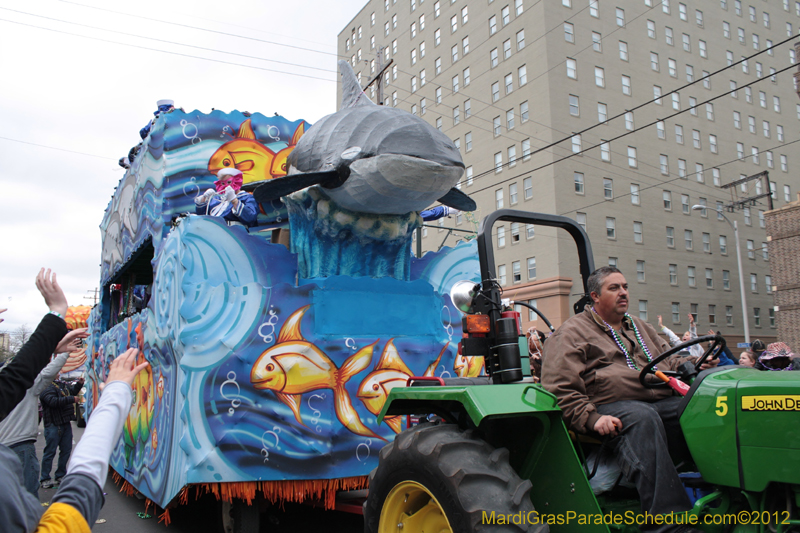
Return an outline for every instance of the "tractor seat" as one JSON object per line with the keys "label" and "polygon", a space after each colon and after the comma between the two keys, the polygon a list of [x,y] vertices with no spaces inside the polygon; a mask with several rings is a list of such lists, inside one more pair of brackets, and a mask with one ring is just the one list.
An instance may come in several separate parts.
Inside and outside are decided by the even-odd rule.
{"label": "tractor seat", "polygon": [[458,386],[487,385],[491,384],[491,378],[488,376],[479,376],[477,377],[468,377],[464,378],[460,377],[450,378],[444,378],[443,381],[445,386]]}

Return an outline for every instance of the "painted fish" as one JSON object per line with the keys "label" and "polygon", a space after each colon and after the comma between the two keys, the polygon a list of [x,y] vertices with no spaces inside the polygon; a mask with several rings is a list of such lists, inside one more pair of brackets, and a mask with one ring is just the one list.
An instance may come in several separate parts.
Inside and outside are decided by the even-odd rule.
{"label": "painted fish", "polygon": [[251,119],[247,118],[240,126],[234,139],[223,144],[210,158],[208,164],[208,171],[215,175],[223,168],[234,168],[243,172],[243,185],[272,178],[270,171],[276,154],[257,140],[251,124]]}
{"label": "painted fish", "polygon": [[316,346],[305,339],[301,332],[301,323],[303,316],[310,307],[310,304],[294,312],[282,326],[276,343],[261,354],[251,369],[250,379],[256,389],[273,391],[279,400],[290,407],[297,421],[304,426],[300,411],[300,402],[302,394],[319,389],[332,389],[334,396],[335,413],[338,419],[347,429],[358,435],[381,438],[363,424],[353,406],[345,385],[352,377],[366,368],[371,362],[374,347],[378,341],[366,346],[350,357],[338,369],[331,359]]}
{"label": "painted fish", "polygon": [[322,185],[326,194],[339,205],[352,211],[379,214],[404,214],[425,209],[436,201],[463,211],[475,211],[476,203],[455,187],[465,168],[460,152],[448,137],[419,117],[397,108],[373,104],[362,90],[353,70],[347,61],[339,61],[342,78],[342,103],[338,112],[322,118],[302,137],[287,159],[288,175],[260,185],[254,193],[255,200],[264,205],[279,198],[313,185]]}
{"label": "painted fish", "polygon": [[484,356],[465,356],[458,354],[455,359],[454,364],[454,371],[458,377],[477,377],[481,375],[484,369]]}
{"label": "painted fish", "polygon": [[286,148],[284,148],[277,152],[271,164],[270,173],[273,178],[282,177],[288,173],[287,159],[298,143],[305,131],[305,122],[302,120],[296,129]]}
{"label": "painted fish", "polygon": [[[360,384],[357,396],[371,413],[377,415],[383,407],[391,390],[396,387],[405,387],[410,377],[414,375],[399,355],[398,351],[391,338],[386,344],[379,360],[374,370]],[[402,416],[388,416],[383,419],[395,433],[401,432]],[[423,376],[433,376],[438,365],[449,344],[449,341],[441,351],[437,359],[427,367]]]}

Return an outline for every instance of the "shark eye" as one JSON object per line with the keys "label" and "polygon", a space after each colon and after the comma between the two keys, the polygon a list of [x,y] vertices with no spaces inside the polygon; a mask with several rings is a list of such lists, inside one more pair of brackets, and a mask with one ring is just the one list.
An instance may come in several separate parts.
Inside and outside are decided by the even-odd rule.
{"label": "shark eye", "polygon": [[373,384],[372,389],[377,392],[379,389],[379,385],[377,384]]}
{"label": "shark eye", "polygon": [[266,370],[269,372],[272,372],[274,369],[274,364],[271,363],[266,366]]}
{"label": "shark eye", "polygon": [[281,170],[285,172],[286,170],[286,163],[283,163],[281,166]]}
{"label": "shark eye", "polygon": [[227,167],[231,166],[231,160],[226,158],[225,160],[224,158],[222,162],[223,166]]}

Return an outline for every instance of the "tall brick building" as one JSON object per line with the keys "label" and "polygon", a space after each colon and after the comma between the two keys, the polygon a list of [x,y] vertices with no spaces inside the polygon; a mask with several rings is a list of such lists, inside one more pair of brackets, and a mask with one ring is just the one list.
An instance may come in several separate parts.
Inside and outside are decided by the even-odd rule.
{"label": "tall brick building", "polygon": [[765,213],[767,237],[774,288],[774,297],[778,334],[778,340],[786,342],[796,353],[800,353],[800,267],[797,263],[800,259],[800,194],[797,200],[782,207]]}

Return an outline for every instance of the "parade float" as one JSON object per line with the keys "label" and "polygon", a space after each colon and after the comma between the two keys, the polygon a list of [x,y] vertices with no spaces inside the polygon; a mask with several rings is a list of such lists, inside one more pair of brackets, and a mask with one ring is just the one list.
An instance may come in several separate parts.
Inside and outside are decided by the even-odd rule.
{"label": "parade float", "polygon": [[[412,232],[422,223],[419,212],[437,201],[467,209],[475,204],[455,188],[464,167],[458,150],[446,136],[410,113],[369,103],[347,63],[343,64],[343,102],[339,111],[315,123],[245,112],[187,112],[164,105],[143,134],[143,141],[124,162],[126,168],[102,220],[101,300],[89,317],[86,406],[89,418],[112,360],[131,346],[151,365],[135,378],[133,404],[110,463],[126,490],[140,493],[163,509],[187,503],[190,489],[212,493],[236,511],[239,522],[258,520],[256,502],[307,502],[334,509],[339,491],[364,489],[380,449],[405,427],[405,418],[376,419],[392,387],[405,385],[411,375],[442,377],[479,375],[483,361],[467,360],[457,354],[462,318],[447,294],[458,279],[480,280],[475,242],[414,258],[411,253]],[[226,214],[250,201],[242,191],[254,191],[258,215],[242,224]],[[239,191],[213,190],[227,183],[222,177],[239,177]]]}

